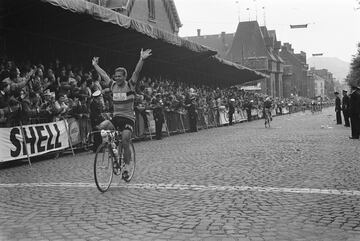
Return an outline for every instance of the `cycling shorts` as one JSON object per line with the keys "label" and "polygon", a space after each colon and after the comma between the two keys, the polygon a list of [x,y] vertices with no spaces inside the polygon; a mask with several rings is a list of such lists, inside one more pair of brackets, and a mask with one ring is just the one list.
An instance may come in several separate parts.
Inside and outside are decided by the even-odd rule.
{"label": "cycling shorts", "polygon": [[114,126],[116,130],[121,131],[125,130],[126,129],[131,131],[132,132],[134,131],[134,127],[135,125],[134,121],[128,118],[118,116],[114,116],[111,121]]}

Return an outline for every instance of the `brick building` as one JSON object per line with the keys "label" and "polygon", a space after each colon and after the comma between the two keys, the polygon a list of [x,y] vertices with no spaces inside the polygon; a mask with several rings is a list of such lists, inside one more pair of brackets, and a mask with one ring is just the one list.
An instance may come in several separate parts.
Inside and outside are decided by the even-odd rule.
{"label": "brick building", "polygon": [[334,97],[335,85],[335,79],[333,76],[333,74],[326,69],[316,69],[313,67],[311,67],[309,72],[310,72],[319,76],[323,79],[324,79],[324,95],[329,97],[332,98]]}
{"label": "brick building", "polygon": [[217,55],[222,58],[226,58],[226,56],[232,44],[235,34],[236,33],[228,33],[222,32],[218,34],[206,35],[201,35],[201,29],[197,29],[197,35],[195,36],[183,37],[188,40],[208,47],[217,51]]}
{"label": "brick building", "polygon": [[179,18],[174,1],[172,0],[107,0],[87,0],[90,2],[95,3],[104,7],[109,8],[122,14],[131,17],[131,18],[145,22],[160,29],[178,35],[179,29],[182,25]]}
{"label": "brick building", "polygon": [[279,48],[279,43],[276,39],[275,31],[269,31],[264,27],[260,27],[257,21],[250,21],[246,22],[239,22],[232,45],[227,54],[227,59],[263,73],[267,75],[268,77],[262,80],[261,83],[262,92],[274,97],[278,96],[282,97],[282,80],[283,62],[281,58],[278,54]]}
{"label": "brick building", "polygon": [[283,79],[284,85],[284,97],[289,97],[292,95],[307,97],[312,97],[314,85],[313,87],[313,79],[308,74],[308,66],[306,63],[306,53],[302,51],[299,53],[294,53],[294,49],[292,47],[290,43],[284,43],[281,48],[280,55],[285,62]]}

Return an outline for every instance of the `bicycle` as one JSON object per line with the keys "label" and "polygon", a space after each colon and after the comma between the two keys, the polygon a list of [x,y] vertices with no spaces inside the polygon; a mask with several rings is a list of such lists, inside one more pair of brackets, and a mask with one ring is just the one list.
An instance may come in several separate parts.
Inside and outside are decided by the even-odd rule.
{"label": "bicycle", "polygon": [[265,128],[269,127],[270,129],[270,121],[271,123],[270,114],[270,110],[266,108],[265,109],[264,114],[265,124]]}
{"label": "bicycle", "polygon": [[130,141],[131,160],[127,165],[128,169],[124,171],[125,163],[123,159],[123,154],[124,150],[122,145],[121,136],[121,132],[114,130],[105,130],[100,132],[103,139],[103,143],[98,147],[95,155],[94,164],[94,175],[95,183],[97,187],[100,192],[106,192],[109,188],[111,184],[114,174],[117,176],[121,175],[122,179],[126,182],[130,182],[134,174],[136,165],[135,150],[134,146],[131,140]]}

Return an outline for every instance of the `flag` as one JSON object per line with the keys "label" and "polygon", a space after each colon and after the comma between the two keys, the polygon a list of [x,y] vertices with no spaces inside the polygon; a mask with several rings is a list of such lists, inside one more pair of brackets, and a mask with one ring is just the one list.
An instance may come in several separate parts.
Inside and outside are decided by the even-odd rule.
{"label": "flag", "polygon": [[307,25],[309,24],[302,24],[298,25],[290,25],[290,28],[307,28]]}

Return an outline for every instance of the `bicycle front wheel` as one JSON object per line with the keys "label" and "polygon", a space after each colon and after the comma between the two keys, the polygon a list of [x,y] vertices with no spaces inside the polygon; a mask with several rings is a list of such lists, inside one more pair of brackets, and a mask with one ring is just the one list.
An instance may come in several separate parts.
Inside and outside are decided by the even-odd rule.
{"label": "bicycle front wheel", "polygon": [[95,183],[97,187],[100,192],[104,192],[108,190],[111,184],[113,176],[113,164],[114,158],[109,146],[108,143],[102,143],[98,148],[95,156],[94,165],[94,175]]}

